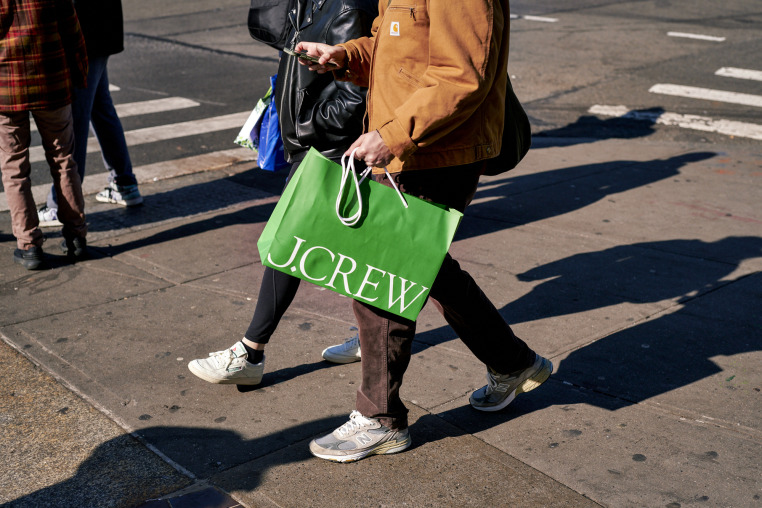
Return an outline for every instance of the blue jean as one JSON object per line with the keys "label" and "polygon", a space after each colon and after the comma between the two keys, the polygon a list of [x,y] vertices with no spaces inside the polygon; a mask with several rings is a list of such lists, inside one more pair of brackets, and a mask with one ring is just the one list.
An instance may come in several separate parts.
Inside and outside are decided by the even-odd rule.
{"label": "blue jean", "polygon": [[[114,107],[110,93],[107,69],[108,57],[94,57],[89,60],[89,69],[87,78],[88,88],[75,88],[73,97],[72,110],[75,142],[74,157],[78,167],[80,178],[84,180],[87,151],[87,140],[91,124],[100,146],[105,167],[109,170],[109,181],[121,186],[137,184],[134,174],[122,125]],[[58,209],[55,189],[53,186],[47,198],[47,207]]]}

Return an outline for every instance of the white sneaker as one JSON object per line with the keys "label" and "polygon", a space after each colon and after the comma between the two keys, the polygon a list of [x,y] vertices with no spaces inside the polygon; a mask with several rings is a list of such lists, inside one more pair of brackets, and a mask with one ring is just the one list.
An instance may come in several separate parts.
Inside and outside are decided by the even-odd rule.
{"label": "white sneaker", "polygon": [[253,364],[247,360],[248,354],[242,342],[238,341],[231,348],[221,351],[210,353],[208,358],[192,360],[188,365],[189,370],[195,375],[202,379],[211,383],[222,384],[255,385],[260,383],[263,376],[265,359],[257,364]]}
{"label": "white sneaker", "polygon": [[39,227],[58,227],[64,225],[57,219],[57,209],[51,208],[44,206],[38,210]]}
{"label": "white sneaker", "polygon": [[137,184],[122,186],[118,185],[111,181],[106,188],[96,194],[96,201],[120,205],[129,207],[138,205],[143,202],[143,198],[140,193]]}
{"label": "white sneaker", "polygon": [[332,346],[323,350],[322,357],[326,360],[333,363],[346,364],[360,361],[361,357],[361,353],[358,333],[353,337],[348,339],[342,344]]}
{"label": "white sneaker", "polygon": [[403,451],[411,445],[408,429],[400,430],[393,430],[381,425],[377,419],[365,417],[357,411],[353,411],[350,415],[350,420],[330,434],[314,440],[309,444],[310,452],[316,457],[337,462],[351,462],[359,460],[369,455],[391,454]]}

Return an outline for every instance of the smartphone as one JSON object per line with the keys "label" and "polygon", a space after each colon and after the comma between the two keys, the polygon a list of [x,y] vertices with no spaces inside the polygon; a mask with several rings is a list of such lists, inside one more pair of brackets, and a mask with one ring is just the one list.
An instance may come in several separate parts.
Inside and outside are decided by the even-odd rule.
{"label": "smartphone", "polygon": [[[289,48],[284,48],[285,53],[311,62],[318,63],[320,58],[309,55],[305,52],[297,52]],[[329,61],[325,65],[329,67],[335,67],[338,65]]]}

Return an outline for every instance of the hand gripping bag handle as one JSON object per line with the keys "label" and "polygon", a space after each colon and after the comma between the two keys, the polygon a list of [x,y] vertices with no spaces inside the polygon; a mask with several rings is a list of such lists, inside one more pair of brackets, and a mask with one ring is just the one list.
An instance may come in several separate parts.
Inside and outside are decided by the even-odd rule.
{"label": "hand gripping bag handle", "polygon": [[[364,181],[373,169],[369,166],[361,173],[359,181],[355,170],[354,155],[358,148],[355,148],[349,156],[348,161],[345,153],[341,158],[342,176],[336,202],[336,214],[340,221],[346,226],[350,227],[356,225],[360,220],[362,216],[363,204],[360,188],[360,184]],[[340,211],[343,194],[343,191],[351,174],[353,180],[355,191],[358,201],[358,209],[351,217],[344,217]],[[384,170],[391,183],[401,200],[405,209],[409,206],[385,166]]]}

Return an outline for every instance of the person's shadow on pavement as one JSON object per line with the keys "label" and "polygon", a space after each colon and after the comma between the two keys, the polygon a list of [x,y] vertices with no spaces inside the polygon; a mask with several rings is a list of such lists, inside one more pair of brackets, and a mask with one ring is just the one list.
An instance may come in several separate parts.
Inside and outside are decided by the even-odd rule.
{"label": "person's shadow on pavement", "polygon": [[544,130],[533,134],[533,148],[546,148],[556,146],[572,146],[577,144],[590,143],[607,139],[633,139],[652,135],[655,131],[655,119],[666,111],[660,107],[632,111],[629,117],[615,117],[602,120],[592,115],[582,115],[574,122],[560,128]]}
{"label": "person's shadow on pavement", "polygon": [[[580,254],[530,270],[521,276],[527,281],[531,277],[548,278],[525,295],[504,307],[501,312],[512,323],[573,314],[627,302],[642,303],[676,299],[673,308],[575,350],[557,365],[549,381],[534,391],[519,397],[505,410],[494,414],[475,411],[466,404],[438,415],[465,432],[474,433],[508,421],[516,416],[558,405],[569,411],[576,404],[587,404],[613,411],[676,390],[723,371],[714,359],[762,350],[762,331],[755,313],[756,302],[762,301],[762,273],[756,272],[731,280],[725,279],[745,260],[762,257],[762,237],[730,237],[714,242],[702,242],[698,240],[676,240],[617,247],[599,252]],[[665,251],[695,252],[702,256],[682,266],[674,262],[660,267],[656,251],[663,257]],[[455,337],[439,329],[417,338],[416,352]],[[729,375],[720,388],[731,394],[740,389],[759,391],[762,387],[751,387],[741,373]],[[445,337],[426,344],[427,335]]]}
{"label": "person's shadow on pavement", "polygon": [[75,474],[69,478],[4,504],[8,508],[35,508],[46,506],[89,508],[100,508],[105,506],[131,508],[142,504],[148,500],[173,493],[188,486],[196,479],[204,480],[242,464],[260,459],[256,467],[246,468],[245,474],[231,475],[234,489],[253,491],[261,484],[261,478],[270,468],[289,463],[307,460],[312,457],[306,445],[291,447],[287,453],[277,453],[284,447],[303,437],[312,437],[345,423],[346,415],[307,421],[255,439],[247,439],[235,431],[195,427],[150,427],[136,431],[139,436],[177,464],[192,474],[196,478],[191,478],[174,470],[129,434],[116,437],[98,446],[79,466]]}
{"label": "person's shadow on pavement", "polygon": [[715,157],[715,152],[694,152],[663,159],[656,159],[645,161],[619,160],[595,164],[588,164],[547,171],[516,174],[507,173],[504,178],[483,182],[477,190],[472,204],[467,208],[463,221],[454,241],[475,237],[571,213],[618,194],[678,176],[682,166]]}
{"label": "person's shadow on pavement", "polygon": [[513,322],[524,322],[604,308],[626,302],[646,303],[678,298],[678,303],[685,302],[731,283],[725,277],[731,274],[744,260],[762,257],[762,237],[747,236],[743,237],[729,237],[712,242],[679,239],[622,245],[599,251],[582,253],[536,267],[517,275],[518,280],[537,284],[527,293],[503,307],[502,313]]}

